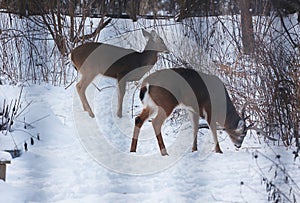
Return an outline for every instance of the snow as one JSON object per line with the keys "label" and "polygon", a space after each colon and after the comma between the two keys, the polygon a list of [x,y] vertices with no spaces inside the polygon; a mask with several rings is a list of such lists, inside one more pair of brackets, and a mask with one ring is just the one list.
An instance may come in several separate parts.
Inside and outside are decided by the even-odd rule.
{"label": "snow", "polygon": [[10,162],[12,158],[10,154],[7,152],[0,151],[0,162]]}
{"label": "snow", "polygon": [[[192,142],[192,134],[191,123],[184,117],[179,118],[180,122],[170,119],[166,121],[162,128],[164,140],[170,156],[161,157],[151,123],[147,121],[141,130],[136,153],[129,153],[134,124],[134,117],[140,113],[142,105],[138,97],[138,89],[135,83],[128,84],[126,94],[124,99],[123,118],[116,118],[117,103],[116,81],[107,78],[99,77],[94,82],[100,88],[106,88],[99,92],[91,84],[87,90],[88,99],[97,118],[92,119],[83,110],[76,91],[75,84],[66,90],[61,87],[54,87],[48,84],[34,85],[27,84],[24,88],[21,103],[22,109],[29,105],[16,120],[11,132],[3,131],[0,135],[0,151],[18,148],[23,150],[23,154],[19,158],[12,159],[11,164],[7,166],[6,182],[0,180],[0,202],[57,202],[61,203],[76,202],[206,202],[267,202],[266,186],[262,183],[262,175],[270,179],[274,178],[274,163],[263,157],[261,153],[275,161],[276,154],[281,154],[280,160],[276,159],[276,164],[287,167],[288,172],[299,171],[300,166],[298,158],[295,162],[292,156],[292,149],[286,149],[281,146],[275,146],[252,132],[247,134],[241,149],[236,150],[228,137],[225,133],[219,133],[219,141],[224,154],[217,154],[212,151],[214,147],[210,130],[204,129],[198,131],[198,152],[191,152]],[[141,42],[141,32],[124,32],[123,38],[115,37],[117,33],[105,28],[101,34],[101,41],[113,44],[120,44],[124,47],[142,51],[145,41]],[[192,51],[194,42],[189,40],[176,40],[181,33],[175,32],[166,32],[167,46],[171,47],[171,51],[185,52],[184,47],[190,46]],[[21,87],[17,86],[1,85],[0,90],[0,111],[2,107],[3,98],[10,101],[18,98]],[[141,26],[126,22],[119,24],[125,26],[121,30],[138,30]],[[299,173],[290,174],[296,183],[300,181]],[[289,183],[296,190],[297,199],[300,198],[299,190],[295,184]],[[24,151],[23,145],[25,141],[28,145],[28,151]],[[32,127],[24,129],[24,120]],[[34,138],[34,145],[30,144],[30,137]],[[165,27],[165,31],[171,30],[175,27]],[[208,61],[201,58],[204,64]],[[254,154],[258,154],[258,158],[254,158]],[[179,46],[180,41],[185,44]],[[186,60],[193,64],[193,60]],[[198,59],[191,54],[192,58]],[[40,140],[36,139],[39,134]]]}
{"label": "snow", "polygon": [[[8,146],[13,136],[20,149],[24,141],[28,140],[29,134],[33,135],[40,134],[40,141],[36,141],[33,146],[29,145],[29,150],[23,153],[21,157],[15,158],[7,168],[6,182],[0,181],[0,202],[134,202],[246,202],[266,202],[266,196],[260,176],[257,172],[257,164],[252,155],[253,148],[272,154],[269,147],[259,143],[256,137],[252,135],[247,136],[242,148],[237,152],[225,133],[220,134],[221,146],[225,154],[217,154],[213,152],[213,144],[210,133],[207,129],[199,130],[198,146],[199,152],[191,152],[191,144],[183,147],[183,151],[178,154],[172,147],[179,137],[187,143],[191,140],[191,124],[188,122],[175,126],[180,129],[175,132],[169,119],[163,127],[165,142],[170,156],[166,157],[160,156],[153,130],[150,123],[146,123],[142,131],[136,154],[129,152],[130,143],[134,120],[131,116],[131,111],[124,110],[124,118],[116,119],[116,88],[108,88],[99,93],[97,90],[90,90],[95,93],[94,99],[88,99],[94,107],[96,117],[94,121],[103,134],[101,142],[105,140],[110,145],[118,149],[119,155],[105,153],[107,160],[118,163],[119,171],[109,168],[106,163],[91,154],[79,134],[76,124],[76,112],[87,117],[80,118],[83,123],[85,119],[89,119],[87,113],[83,112],[81,105],[75,110],[76,102],[72,105],[77,96],[74,85],[68,89],[46,85],[31,85],[24,88],[22,99],[23,103],[34,101],[29,109],[22,114],[20,121],[24,116],[29,123],[48,114],[48,117],[32,124],[32,128],[21,131],[23,124],[17,121],[10,135],[0,134],[0,144],[1,150]],[[0,86],[1,96],[13,97],[13,93],[17,97],[21,87]],[[124,100],[124,109],[129,109],[130,102],[128,102],[135,88],[130,84]],[[108,85],[114,85],[114,81],[110,79],[102,79],[96,84],[101,87]],[[150,170],[140,170],[126,171],[130,163]],[[136,98],[136,103],[135,115],[143,107]],[[99,140],[92,140],[101,147],[106,148]],[[293,160],[286,158],[286,162],[293,165]],[[267,167],[269,163],[262,161],[263,167]],[[153,155],[151,163],[147,157]],[[155,168],[152,164],[163,164]],[[94,138],[102,137],[94,134]],[[94,129],[85,129],[90,132]],[[285,154],[290,153],[282,150]],[[201,142],[206,143],[205,147]],[[120,124],[116,127],[116,123]]]}

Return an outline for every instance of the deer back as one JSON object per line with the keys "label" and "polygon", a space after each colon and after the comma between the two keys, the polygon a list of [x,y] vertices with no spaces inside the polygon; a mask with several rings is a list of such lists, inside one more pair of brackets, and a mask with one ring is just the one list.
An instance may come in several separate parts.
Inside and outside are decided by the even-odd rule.
{"label": "deer back", "polygon": [[[180,68],[175,68],[173,69],[166,69],[158,71],[148,76],[143,82],[142,87],[146,87],[148,86],[151,97],[158,106],[164,106],[163,108],[170,108],[166,106],[174,107],[181,103],[192,108],[194,112],[199,114],[201,117],[208,116],[208,122],[219,122],[221,125],[225,123],[227,106],[227,93],[222,82],[217,77],[198,72],[192,69]],[[164,103],[168,100],[167,104]]]}

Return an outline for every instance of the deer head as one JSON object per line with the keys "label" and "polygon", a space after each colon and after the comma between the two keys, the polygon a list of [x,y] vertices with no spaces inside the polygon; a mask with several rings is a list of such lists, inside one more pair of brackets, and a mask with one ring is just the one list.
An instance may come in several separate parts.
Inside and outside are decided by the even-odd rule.
{"label": "deer head", "polygon": [[147,32],[146,30],[142,29],[143,36],[147,39],[148,39],[148,41],[146,45],[144,50],[154,50],[158,52],[167,52],[169,51],[161,37],[153,30],[152,29],[151,33]]}
{"label": "deer head", "polygon": [[247,131],[253,127],[254,123],[251,123],[251,124],[247,126],[246,124],[246,120],[251,116],[245,116],[245,112],[247,104],[245,104],[242,109],[241,117],[237,124],[236,129],[226,129],[226,130],[229,135],[232,142],[234,143],[235,147],[240,148],[245,137],[247,133]]}

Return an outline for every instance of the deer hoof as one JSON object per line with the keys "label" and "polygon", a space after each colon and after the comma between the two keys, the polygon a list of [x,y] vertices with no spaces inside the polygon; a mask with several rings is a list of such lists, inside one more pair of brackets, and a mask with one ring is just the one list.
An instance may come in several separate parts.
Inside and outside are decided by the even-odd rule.
{"label": "deer hoof", "polygon": [[167,156],[169,155],[166,150],[167,149],[162,149],[161,151],[161,155],[164,156],[168,155]]}
{"label": "deer hoof", "polygon": [[120,112],[117,113],[118,118],[122,118],[122,113]]}
{"label": "deer hoof", "polygon": [[221,150],[219,145],[217,144],[215,147],[215,152],[217,153],[221,153],[222,154],[223,153],[222,150]]}
{"label": "deer hoof", "polygon": [[192,153],[193,152],[197,151],[197,147],[193,147],[192,149]]}
{"label": "deer hoof", "polygon": [[92,118],[96,117],[95,116],[93,112],[89,112],[89,116]]}

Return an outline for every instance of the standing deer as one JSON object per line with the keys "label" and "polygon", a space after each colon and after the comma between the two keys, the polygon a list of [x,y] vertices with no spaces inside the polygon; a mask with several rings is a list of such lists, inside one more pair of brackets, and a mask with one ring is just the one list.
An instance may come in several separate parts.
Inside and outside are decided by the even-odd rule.
{"label": "standing deer", "polygon": [[171,114],[175,107],[181,104],[185,105],[188,109],[193,123],[193,132],[194,138],[192,151],[197,151],[197,136],[199,116],[205,118],[209,125],[212,132],[215,145],[215,152],[222,153],[217,137],[217,124],[224,126],[225,130],[229,135],[236,148],[240,148],[249,126],[246,127],[244,115],[245,109],[244,107],[241,116],[239,116],[223,84],[219,78],[190,69],[180,68],[173,69],[166,69],[158,71],[150,75],[143,81],[139,96],[144,106],[140,115],[135,118],[135,125],[130,152],[136,152],[137,143],[140,130],[144,122],[149,116],[153,116],[152,125],[156,134],[160,150],[162,155],[168,155],[167,151],[165,147],[161,132],[161,127],[167,117]]}
{"label": "standing deer", "polygon": [[153,31],[150,33],[142,29],[143,34],[146,39],[149,38],[143,52],[137,52],[131,49],[127,49],[107,44],[98,43],[92,42],[81,45],[75,48],[71,53],[71,60],[75,67],[82,75],[81,80],[77,83],[76,87],[82,103],[84,110],[88,112],[93,119],[94,114],[87,100],[85,93],[87,87],[98,74],[118,79],[118,106],[117,113],[118,117],[122,117],[122,105],[127,81],[136,81],[141,79],[144,74],[150,70],[157,61],[159,52],[167,52],[168,50],[163,40]]}

